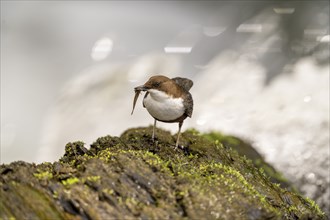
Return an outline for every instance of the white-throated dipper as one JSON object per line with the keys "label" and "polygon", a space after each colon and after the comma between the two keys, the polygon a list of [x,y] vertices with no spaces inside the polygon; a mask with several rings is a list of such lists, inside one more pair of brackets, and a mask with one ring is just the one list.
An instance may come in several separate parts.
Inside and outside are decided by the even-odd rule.
{"label": "white-throated dipper", "polygon": [[139,86],[134,89],[136,94],[133,103],[133,109],[131,115],[133,113],[138,96],[141,91],[146,91],[143,101],[143,105],[154,119],[154,122],[152,138],[154,141],[155,135],[156,122],[158,121],[170,123],[174,123],[177,122],[179,126],[178,134],[176,142],[176,149],[179,145],[179,139],[183,122],[186,118],[192,116],[193,108],[193,100],[191,95],[189,91],[193,84],[192,80],[186,78],[176,77],[171,79],[165,76],[160,75],[156,75],[151,77],[144,85]]}

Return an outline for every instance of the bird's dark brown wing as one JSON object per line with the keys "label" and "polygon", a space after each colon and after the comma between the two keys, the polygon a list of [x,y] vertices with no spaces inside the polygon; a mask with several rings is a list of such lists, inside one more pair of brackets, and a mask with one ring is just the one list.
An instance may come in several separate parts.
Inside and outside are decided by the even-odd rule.
{"label": "bird's dark brown wing", "polygon": [[174,80],[176,83],[177,84],[184,89],[184,90],[189,91],[190,89],[193,85],[193,81],[189,79],[185,78],[177,77],[171,79]]}
{"label": "bird's dark brown wing", "polygon": [[185,114],[189,117],[191,117],[193,112],[193,100],[191,94],[188,92],[187,91],[183,104],[185,108]]}

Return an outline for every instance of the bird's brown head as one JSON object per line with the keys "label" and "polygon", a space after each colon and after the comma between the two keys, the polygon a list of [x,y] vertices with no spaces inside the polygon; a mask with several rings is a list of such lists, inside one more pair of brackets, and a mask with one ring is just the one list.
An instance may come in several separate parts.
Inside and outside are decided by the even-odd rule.
{"label": "bird's brown head", "polygon": [[152,93],[152,90],[157,90],[162,91],[173,97],[177,98],[181,96],[184,92],[182,88],[181,87],[177,85],[175,81],[165,76],[161,75],[157,75],[149,78],[149,80],[143,85],[139,86],[135,88],[135,92],[144,91],[148,91]]}
{"label": "bird's brown head", "polygon": [[171,79],[165,76],[159,75],[154,76],[150,77],[148,81],[143,85],[139,86],[135,88],[135,91],[146,91],[150,89],[160,89],[163,85],[165,83],[169,81],[171,81]]}

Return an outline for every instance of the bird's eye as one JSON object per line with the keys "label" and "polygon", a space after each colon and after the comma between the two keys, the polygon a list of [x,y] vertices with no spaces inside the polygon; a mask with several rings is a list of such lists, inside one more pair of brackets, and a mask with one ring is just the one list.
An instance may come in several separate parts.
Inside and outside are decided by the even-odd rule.
{"label": "bird's eye", "polygon": [[153,85],[155,87],[159,87],[160,86],[160,82],[154,82]]}

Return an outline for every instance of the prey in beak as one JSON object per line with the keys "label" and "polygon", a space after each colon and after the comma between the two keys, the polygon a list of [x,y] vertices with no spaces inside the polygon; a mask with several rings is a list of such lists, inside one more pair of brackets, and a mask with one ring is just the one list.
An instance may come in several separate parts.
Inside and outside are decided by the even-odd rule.
{"label": "prey in beak", "polygon": [[135,94],[133,102],[133,108],[131,114],[132,115],[134,111],[136,103],[138,99],[139,95],[141,91],[146,91],[148,90],[146,86],[142,85],[134,88]]}

